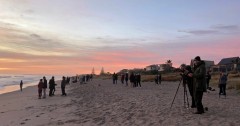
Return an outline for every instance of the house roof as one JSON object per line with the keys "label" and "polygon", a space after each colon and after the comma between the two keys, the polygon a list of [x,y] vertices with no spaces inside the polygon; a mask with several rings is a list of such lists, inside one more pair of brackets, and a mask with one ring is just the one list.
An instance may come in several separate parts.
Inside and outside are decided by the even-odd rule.
{"label": "house roof", "polygon": [[229,58],[224,58],[217,64],[220,65],[232,64],[234,60],[239,59],[239,57],[231,57]]}
{"label": "house roof", "polygon": [[[213,64],[214,66],[214,61],[206,60],[202,60],[205,62],[205,66],[208,67],[212,66]],[[190,64],[192,67],[194,59],[191,59],[191,62]]]}

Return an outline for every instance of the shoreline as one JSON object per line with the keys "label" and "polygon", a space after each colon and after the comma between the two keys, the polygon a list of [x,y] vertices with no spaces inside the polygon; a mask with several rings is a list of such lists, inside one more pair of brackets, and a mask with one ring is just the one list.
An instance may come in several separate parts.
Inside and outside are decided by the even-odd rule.
{"label": "shoreline", "polygon": [[[17,91],[21,92],[20,89],[20,85],[9,85],[7,86],[6,86],[0,89],[0,96],[3,94],[15,92],[19,92]],[[29,87],[35,86],[38,84],[36,83],[35,85],[35,82],[31,82],[33,83],[24,84],[23,86],[23,90]]]}
{"label": "shoreline", "polygon": [[[4,94],[6,94],[16,92],[21,92],[20,89],[20,85],[10,85],[6,86],[0,89],[0,96]],[[23,92],[26,88],[37,86],[39,81],[35,81],[37,82],[26,83],[28,84],[23,84],[23,89],[22,87]],[[57,80],[54,82],[58,83],[62,80]]]}

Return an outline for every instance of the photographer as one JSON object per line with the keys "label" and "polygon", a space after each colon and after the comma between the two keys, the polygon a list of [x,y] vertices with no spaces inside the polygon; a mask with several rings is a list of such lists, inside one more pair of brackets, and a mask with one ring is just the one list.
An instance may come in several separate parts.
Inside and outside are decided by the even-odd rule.
{"label": "photographer", "polygon": [[188,75],[193,73],[190,66],[185,66],[187,65],[183,64],[181,66],[181,74],[183,81],[182,79],[184,88],[186,85],[187,84],[189,90],[192,100],[191,108],[195,108],[196,107],[194,98],[193,93],[193,78],[189,76]]}
{"label": "photographer", "polygon": [[205,62],[201,60],[202,59],[198,56],[196,56],[194,60],[194,66],[193,70],[194,70],[193,74],[187,74],[191,77],[193,77],[194,95],[194,97],[197,109],[197,113],[196,111],[195,114],[200,114],[204,113],[204,110],[202,102],[203,92],[206,92],[206,73]]}

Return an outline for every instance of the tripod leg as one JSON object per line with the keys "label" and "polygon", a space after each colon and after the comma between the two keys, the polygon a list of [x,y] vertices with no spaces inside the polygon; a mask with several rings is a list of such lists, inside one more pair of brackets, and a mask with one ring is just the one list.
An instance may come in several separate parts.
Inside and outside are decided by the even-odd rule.
{"label": "tripod leg", "polygon": [[182,80],[182,78],[179,83],[178,87],[173,100],[171,104],[170,110],[171,109],[173,104],[178,91]]}
{"label": "tripod leg", "polygon": [[187,100],[187,108],[189,108],[189,104],[187,91],[185,88]]}
{"label": "tripod leg", "polygon": [[186,101],[185,97],[186,93],[185,95],[186,91],[186,85],[184,83],[184,107],[186,107]]}

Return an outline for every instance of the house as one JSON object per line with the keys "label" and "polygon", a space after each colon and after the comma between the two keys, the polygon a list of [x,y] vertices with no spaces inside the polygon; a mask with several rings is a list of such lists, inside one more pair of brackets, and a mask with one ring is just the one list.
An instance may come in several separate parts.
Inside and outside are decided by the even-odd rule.
{"label": "house", "polygon": [[145,70],[148,71],[160,70],[159,69],[159,65],[158,64],[154,64],[152,65],[146,66]]}
{"label": "house", "polygon": [[[206,70],[210,70],[212,68],[210,67],[214,65],[214,61],[207,60],[203,60],[205,63]],[[192,59],[190,65],[191,66],[193,66],[193,63],[194,59]]]}
{"label": "house", "polygon": [[146,71],[152,71],[156,70],[159,71],[163,71],[170,70],[172,67],[172,63],[168,63],[164,64],[156,64],[150,65],[145,68]]}
{"label": "house", "polygon": [[167,64],[169,63],[165,64],[160,64],[159,67],[159,71],[168,71],[172,69],[172,64]]}
{"label": "house", "polygon": [[212,72],[218,72],[222,71],[223,72],[236,71],[240,71],[240,58],[238,57],[232,57],[228,58],[223,58],[218,64],[211,67]]}

